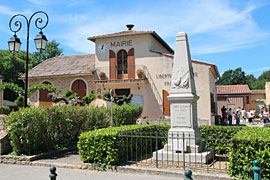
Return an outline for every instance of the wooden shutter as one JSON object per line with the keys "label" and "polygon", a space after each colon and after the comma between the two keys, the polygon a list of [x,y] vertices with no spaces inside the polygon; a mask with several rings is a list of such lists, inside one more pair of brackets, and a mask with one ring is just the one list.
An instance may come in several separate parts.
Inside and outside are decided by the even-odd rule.
{"label": "wooden shutter", "polygon": [[109,53],[110,68],[110,78],[111,80],[115,80],[116,78],[116,57],[114,51],[110,50]]}
{"label": "wooden shutter", "polygon": [[128,53],[128,79],[135,79],[135,65],[134,52],[134,48],[133,48],[129,50]]}
{"label": "wooden shutter", "polygon": [[168,115],[169,117],[170,113],[170,102],[167,97],[169,94],[166,90],[162,90],[163,96],[163,113],[164,115]]}

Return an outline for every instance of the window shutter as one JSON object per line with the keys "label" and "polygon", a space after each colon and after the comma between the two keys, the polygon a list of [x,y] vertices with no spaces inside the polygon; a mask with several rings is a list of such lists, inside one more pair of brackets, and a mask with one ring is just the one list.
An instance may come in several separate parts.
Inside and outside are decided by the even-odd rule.
{"label": "window shutter", "polygon": [[110,50],[109,53],[110,67],[110,78],[111,80],[115,80],[116,78],[116,57],[114,51]]}
{"label": "window shutter", "polygon": [[129,50],[128,53],[128,79],[135,79],[135,65],[134,52],[134,48],[133,48]]}

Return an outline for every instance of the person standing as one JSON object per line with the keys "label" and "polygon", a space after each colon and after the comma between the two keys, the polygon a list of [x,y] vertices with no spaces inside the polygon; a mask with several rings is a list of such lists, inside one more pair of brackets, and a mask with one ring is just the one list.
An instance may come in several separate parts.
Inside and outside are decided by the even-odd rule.
{"label": "person standing", "polygon": [[230,107],[228,113],[229,126],[233,125],[232,124],[232,111]]}
{"label": "person standing", "polygon": [[221,125],[224,125],[225,123],[225,121],[227,117],[227,110],[224,105],[221,109],[222,115],[222,120]]}
{"label": "person standing", "polygon": [[237,110],[236,108],[236,114],[235,112],[236,120],[236,125],[240,125],[241,109],[239,106]]}
{"label": "person standing", "polygon": [[242,117],[243,122],[246,122],[246,111],[243,107],[241,111]]}
{"label": "person standing", "polygon": [[269,111],[268,113],[267,108],[264,108],[263,116],[264,118],[264,123],[268,123],[269,121]]}

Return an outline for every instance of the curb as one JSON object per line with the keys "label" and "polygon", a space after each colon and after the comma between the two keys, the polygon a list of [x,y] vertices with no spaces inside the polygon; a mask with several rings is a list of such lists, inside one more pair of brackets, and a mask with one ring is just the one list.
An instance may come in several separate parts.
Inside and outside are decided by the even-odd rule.
{"label": "curb", "polygon": [[[153,168],[146,167],[130,166],[129,165],[123,166],[118,166],[111,168],[107,168],[103,169],[97,168],[88,163],[83,163],[80,165],[69,164],[50,162],[42,162],[42,160],[37,160],[52,154],[63,153],[63,151],[68,151],[66,148],[66,150],[56,151],[49,153],[45,153],[40,155],[27,157],[16,157],[8,156],[4,155],[0,156],[0,163],[5,164],[27,165],[34,166],[38,166],[49,167],[54,166],[58,168],[74,169],[87,170],[106,171],[110,172],[135,174],[139,174],[158,175],[165,176],[178,177],[181,179],[185,179],[184,170],[171,169]],[[194,180],[198,179],[199,180],[229,180],[236,179],[227,175],[226,173],[212,172],[206,173],[208,172],[202,171],[192,170],[192,176]]]}
{"label": "curb", "polygon": [[[141,167],[127,166],[118,166],[114,168],[98,169],[94,167],[90,164],[74,165],[69,164],[53,163],[49,163],[37,161],[33,161],[28,165],[34,166],[38,166],[49,167],[54,166],[57,168],[77,169],[84,170],[108,171],[113,172],[119,173],[140,174],[157,175],[183,178],[184,179],[185,178],[184,171],[185,170],[179,170],[181,171],[169,169],[161,169]],[[218,173],[214,172],[208,173],[201,171],[192,171],[192,176],[194,180],[198,179],[201,180],[231,180],[236,179],[231,177],[224,173]]]}

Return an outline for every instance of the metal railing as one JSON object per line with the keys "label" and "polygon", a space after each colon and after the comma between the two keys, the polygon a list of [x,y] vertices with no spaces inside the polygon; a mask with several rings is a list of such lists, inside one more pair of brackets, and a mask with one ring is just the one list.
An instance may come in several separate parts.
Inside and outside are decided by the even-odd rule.
{"label": "metal railing", "polygon": [[[227,139],[203,139],[201,143],[197,143],[202,140],[194,137],[194,134],[190,133],[184,133],[170,132],[169,134],[156,132],[156,133],[139,132],[139,133],[122,132],[118,136],[125,140],[123,141],[127,144],[124,147],[126,152],[125,156],[125,162],[139,166],[155,167],[168,168],[177,168],[185,170],[186,168],[199,170],[212,171],[222,171],[227,172],[228,168],[228,157],[229,159],[228,150],[228,144],[232,141]],[[215,149],[217,143],[224,144],[224,147],[220,149]],[[214,141],[215,143],[210,143]]]}

